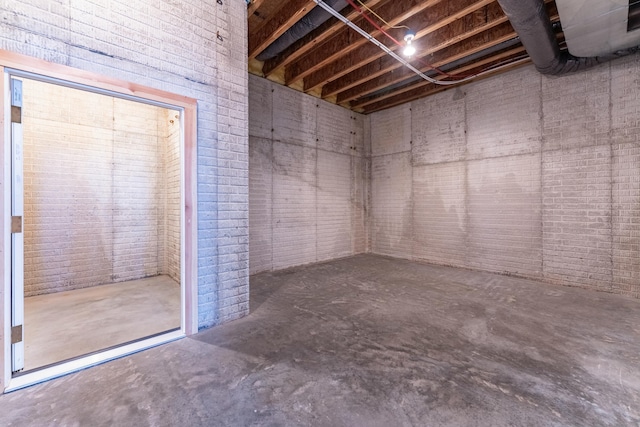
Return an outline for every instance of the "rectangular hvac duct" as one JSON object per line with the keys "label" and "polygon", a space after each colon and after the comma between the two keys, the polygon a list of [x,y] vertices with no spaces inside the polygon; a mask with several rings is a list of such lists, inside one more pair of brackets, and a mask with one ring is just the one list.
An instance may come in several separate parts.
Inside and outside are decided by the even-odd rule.
{"label": "rectangular hvac duct", "polygon": [[599,56],[623,49],[640,45],[640,30],[634,29],[628,30],[628,25],[630,4],[635,4],[637,0],[556,0],[556,3],[569,52],[575,56],[584,57]]}

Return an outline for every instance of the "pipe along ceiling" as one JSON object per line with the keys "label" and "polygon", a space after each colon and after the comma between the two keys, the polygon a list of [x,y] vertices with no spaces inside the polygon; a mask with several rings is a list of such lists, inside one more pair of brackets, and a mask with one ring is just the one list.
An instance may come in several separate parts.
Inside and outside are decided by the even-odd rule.
{"label": "pipe along ceiling", "polygon": [[538,71],[543,74],[558,75],[585,70],[599,64],[640,51],[640,46],[619,50],[601,56],[583,57],[575,57],[567,51],[561,51],[553,31],[543,0],[497,0],[520,38],[522,43]]}

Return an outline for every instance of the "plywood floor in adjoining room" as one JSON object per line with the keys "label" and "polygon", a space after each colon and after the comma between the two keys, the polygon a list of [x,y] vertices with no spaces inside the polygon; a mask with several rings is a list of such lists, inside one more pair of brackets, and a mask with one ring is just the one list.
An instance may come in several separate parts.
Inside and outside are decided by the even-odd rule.
{"label": "plywood floor in adjoining room", "polygon": [[180,327],[180,285],[168,276],[163,275],[142,279],[25,298],[25,371],[108,348],[141,338]]}

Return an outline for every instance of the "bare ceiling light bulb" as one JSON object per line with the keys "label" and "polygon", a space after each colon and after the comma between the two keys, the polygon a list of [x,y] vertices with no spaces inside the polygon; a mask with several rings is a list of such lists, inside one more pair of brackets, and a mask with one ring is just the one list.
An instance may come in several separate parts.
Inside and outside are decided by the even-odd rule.
{"label": "bare ceiling light bulb", "polygon": [[415,34],[411,33],[409,33],[405,35],[404,39],[406,43],[406,44],[403,51],[403,55],[407,56],[411,56],[415,54],[416,50],[414,46],[413,47],[412,42],[415,36]]}

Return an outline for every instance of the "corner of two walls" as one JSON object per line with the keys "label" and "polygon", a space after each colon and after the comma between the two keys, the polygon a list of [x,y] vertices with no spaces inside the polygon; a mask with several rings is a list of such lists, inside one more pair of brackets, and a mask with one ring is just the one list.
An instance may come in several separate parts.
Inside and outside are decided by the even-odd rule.
{"label": "corner of two walls", "polygon": [[249,76],[250,110],[249,178],[250,182],[250,270],[251,274],[353,255],[367,251],[366,213],[367,187],[367,167],[365,143],[365,120],[364,116],[258,77]]}
{"label": "corner of two walls", "polygon": [[640,82],[640,56],[635,55],[606,64],[582,73],[556,78],[543,76],[530,66],[370,115],[372,156],[370,233],[372,252],[391,256],[541,279],[546,282],[587,288],[640,297]]}
{"label": "corner of two walls", "polygon": [[176,115],[176,111],[33,80],[25,80],[23,85],[24,135],[25,254],[24,259],[26,297],[125,281],[165,274],[180,282],[180,235],[179,122],[168,114]]}

